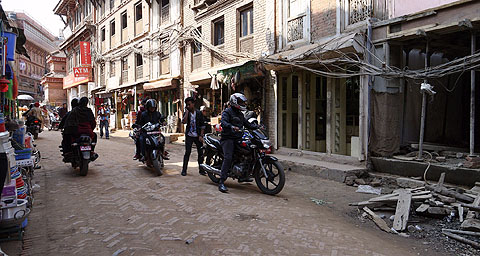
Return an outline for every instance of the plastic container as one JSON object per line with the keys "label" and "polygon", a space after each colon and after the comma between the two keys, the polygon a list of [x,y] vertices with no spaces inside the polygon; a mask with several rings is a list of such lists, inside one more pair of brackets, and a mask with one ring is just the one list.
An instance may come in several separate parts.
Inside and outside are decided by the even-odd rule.
{"label": "plastic container", "polygon": [[2,210],[2,219],[19,219],[25,216],[27,212],[27,208],[26,208],[28,200],[19,199],[17,200],[17,204],[16,206],[8,207],[3,207]]}
{"label": "plastic container", "polygon": [[7,39],[7,54],[6,56],[8,61],[14,61],[15,59],[15,49],[17,36],[15,33],[11,32],[3,32],[2,37],[6,37]]}

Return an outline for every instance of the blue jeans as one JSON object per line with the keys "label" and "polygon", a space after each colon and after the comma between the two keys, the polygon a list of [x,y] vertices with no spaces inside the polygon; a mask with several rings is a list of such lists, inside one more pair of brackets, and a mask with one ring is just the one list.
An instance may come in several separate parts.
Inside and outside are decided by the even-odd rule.
{"label": "blue jeans", "polygon": [[104,121],[100,121],[100,136],[103,137],[104,131],[103,133],[103,128],[105,128],[105,134],[106,138],[109,138],[109,121],[107,120],[102,120]]}

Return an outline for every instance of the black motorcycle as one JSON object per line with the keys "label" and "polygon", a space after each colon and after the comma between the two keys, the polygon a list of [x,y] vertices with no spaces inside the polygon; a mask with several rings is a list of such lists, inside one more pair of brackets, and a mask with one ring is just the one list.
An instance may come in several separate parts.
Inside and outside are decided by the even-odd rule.
{"label": "black motorcycle", "polygon": [[86,176],[88,172],[88,166],[91,161],[95,161],[98,156],[96,153],[93,153],[93,148],[96,144],[92,140],[89,135],[85,134],[81,134],[72,144],[72,150],[71,154],[65,155],[64,162],[71,163],[74,169],[79,167],[81,176]]}
{"label": "black motorcycle", "polygon": [[[243,138],[235,143],[235,152],[231,167],[228,173],[228,177],[242,181],[253,177],[259,189],[264,193],[270,195],[278,194],[283,188],[285,183],[285,174],[282,166],[276,157],[267,154],[271,149],[272,145],[262,128],[254,130],[243,130]],[[219,140],[215,138],[211,133],[204,135],[206,163],[200,165],[200,169],[206,171],[210,179],[215,183],[220,183],[221,168],[223,160],[223,154],[221,145]]]}
{"label": "black motorcycle", "polygon": [[145,140],[145,159],[141,162],[149,166],[147,167],[153,168],[155,172],[158,176],[162,176],[162,170],[164,166],[165,148],[165,138],[160,130],[160,123],[154,124],[149,122],[141,127],[134,125],[134,130],[130,133],[130,137],[138,144],[139,134],[144,133],[146,137]]}
{"label": "black motorcycle", "polygon": [[33,116],[31,116],[30,118],[29,116],[27,123],[26,122],[27,128],[27,132],[30,132],[33,136],[34,139],[37,139],[40,132],[42,132],[41,126],[42,122],[37,118]]}

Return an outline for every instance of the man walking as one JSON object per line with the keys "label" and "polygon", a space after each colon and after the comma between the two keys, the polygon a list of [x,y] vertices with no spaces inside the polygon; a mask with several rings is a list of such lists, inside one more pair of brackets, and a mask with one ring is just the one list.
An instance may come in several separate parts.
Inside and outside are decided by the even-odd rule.
{"label": "man walking", "polygon": [[[183,168],[181,173],[182,177],[187,175],[187,169],[190,155],[192,148],[194,142],[197,148],[198,156],[198,163],[199,165],[203,163],[203,153],[202,148],[203,142],[203,138],[205,127],[204,119],[202,114],[199,110],[195,109],[194,101],[194,97],[187,97],[185,101],[186,106],[184,115],[182,119],[182,123],[186,124],[185,137],[185,152],[183,164]],[[201,170],[198,172],[202,175],[206,175],[206,171]]]}
{"label": "man walking", "polygon": [[102,102],[101,106],[98,111],[98,115],[100,119],[100,137],[103,138],[103,134],[104,134],[103,130],[105,127],[105,135],[106,139],[109,139],[109,119],[110,111],[104,102],[103,104]]}

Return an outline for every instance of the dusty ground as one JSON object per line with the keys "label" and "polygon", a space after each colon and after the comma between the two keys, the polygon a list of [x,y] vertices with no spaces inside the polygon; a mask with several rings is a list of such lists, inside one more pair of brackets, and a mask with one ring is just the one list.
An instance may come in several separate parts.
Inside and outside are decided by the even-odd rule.
{"label": "dusty ground", "polygon": [[[2,249],[10,255],[437,255],[445,253],[430,249],[417,240],[404,238],[379,231],[371,222],[362,223],[356,217],[352,218],[355,212],[347,203],[372,196],[355,193],[355,188],[334,182],[288,172],[285,189],[277,196],[268,196],[260,193],[255,184],[239,184],[233,181],[227,183],[231,193],[221,194],[209,179],[198,174],[193,154],[188,176],[184,177],[179,175],[184,148],[176,145],[167,145],[172,157],[167,163],[165,174],[158,178],[148,169],[132,159],[134,146],[129,139],[114,137],[109,140],[100,140],[97,149],[101,157],[92,164],[88,176],[82,178],[69,166],[61,162],[58,147],[60,140],[60,132],[43,132],[36,142],[42,153],[42,169],[36,171],[35,178],[41,189],[35,194],[35,204],[26,230],[24,244],[17,242],[8,242],[1,244]],[[317,205],[311,201],[311,197],[325,201],[324,205]]]}

